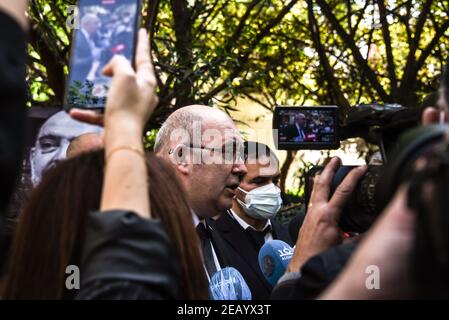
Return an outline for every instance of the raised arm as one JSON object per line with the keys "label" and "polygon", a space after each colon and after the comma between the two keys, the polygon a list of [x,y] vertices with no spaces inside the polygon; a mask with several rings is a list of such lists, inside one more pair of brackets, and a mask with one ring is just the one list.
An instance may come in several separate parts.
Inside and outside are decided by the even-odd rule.
{"label": "raised arm", "polygon": [[121,209],[133,211],[144,217],[150,217],[150,208],[147,176],[142,135],[145,124],[152,113],[158,101],[155,91],[156,83],[153,66],[150,59],[149,43],[146,31],[142,29],[139,33],[138,43],[136,53],[136,72],[132,67],[129,61],[122,56],[115,56],[103,71],[105,75],[113,76],[113,81],[108,95],[104,119],[101,115],[88,111],[72,110],[71,114],[75,119],[100,125],[104,121],[105,129],[104,137],[106,164],[101,205],[100,210],[105,211],[117,209]]}

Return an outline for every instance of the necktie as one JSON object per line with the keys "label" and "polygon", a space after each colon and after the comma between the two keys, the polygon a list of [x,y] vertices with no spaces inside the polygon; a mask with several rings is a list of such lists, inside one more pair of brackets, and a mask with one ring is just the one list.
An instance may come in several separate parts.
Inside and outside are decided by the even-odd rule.
{"label": "necktie", "polygon": [[257,251],[258,250],[262,247],[265,242],[265,235],[272,230],[271,229],[269,226],[262,231],[257,231],[251,228],[247,228],[246,231],[250,236],[256,246]]}
{"label": "necktie", "polygon": [[210,234],[202,222],[197,225],[196,230],[200,239],[201,243],[202,250],[204,263],[207,271],[209,275],[209,277],[211,277],[216,273],[217,269],[215,263],[213,254]]}

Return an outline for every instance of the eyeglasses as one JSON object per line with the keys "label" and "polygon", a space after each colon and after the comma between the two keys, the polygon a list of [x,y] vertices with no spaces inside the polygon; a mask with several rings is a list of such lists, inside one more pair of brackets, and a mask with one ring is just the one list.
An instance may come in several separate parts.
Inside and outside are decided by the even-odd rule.
{"label": "eyeglasses", "polygon": [[[192,144],[183,144],[187,147],[193,149],[205,150],[212,151],[216,157],[220,155],[225,164],[234,164],[238,162],[243,162],[244,148],[243,144],[234,141],[223,144],[221,147],[213,148],[202,146],[196,146]],[[170,154],[174,152],[172,148],[169,152]]]}

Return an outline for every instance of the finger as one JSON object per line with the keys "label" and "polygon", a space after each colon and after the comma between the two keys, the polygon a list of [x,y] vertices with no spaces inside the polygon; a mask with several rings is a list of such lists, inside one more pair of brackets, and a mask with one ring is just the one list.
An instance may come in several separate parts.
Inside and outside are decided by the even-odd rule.
{"label": "finger", "polygon": [[111,77],[117,74],[133,74],[135,73],[131,65],[131,64],[124,56],[120,55],[115,55],[108,63],[103,69],[102,72],[105,76]]}
{"label": "finger", "polygon": [[426,107],[422,114],[422,125],[425,126],[435,123],[439,123],[439,114],[440,114],[437,108],[433,107]]}
{"label": "finger", "polygon": [[83,110],[74,108],[70,110],[70,116],[74,119],[78,121],[87,123],[95,125],[103,126],[104,122],[104,117],[103,115],[91,110]]}
{"label": "finger", "polygon": [[[357,187],[358,183],[367,170],[367,166],[365,165],[351,170],[337,188],[331,198],[329,204],[334,207],[339,209],[343,209],[350,197],[356,187]],[[338,214],[340,214],[341,210],[337,210]]]}
{"label": "finger", "polygon": [[145,29],[140,29],[138,36],[138,40],[136,52],[136,57],[135,59],[136,63],[136,67],[137,77],[139,81],[142,81],[142,83],[153,85],[155,83],[155,79],[154,70],[150,55],[150,42],[148,38],[148,35]]}
{"label": "finger", "polygon": [[313,188],[312,193],[312,201],[315,202],[325,201],[326,202],[329,200],[330,188],[333,178],[337,169],[340,165],[341,161],[338,157],[334,157],[326,166],[320,175],[316,177]]}

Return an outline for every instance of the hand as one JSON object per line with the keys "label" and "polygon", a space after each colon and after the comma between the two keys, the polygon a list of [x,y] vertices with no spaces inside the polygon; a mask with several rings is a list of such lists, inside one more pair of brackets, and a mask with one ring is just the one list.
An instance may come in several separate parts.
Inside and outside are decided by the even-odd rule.
{"label": "hand", "polygon": [[22,29],[26,31],[28,28],[28,20],[25,14],[27,10],[28,2],[27,0],[0,0],[0,11],[2,11],[9,15],[20,25]]}
{"label": "hand", "polygon": [[[410,266],[410,262],[413,245],[415,221],[416,217],[414,212],[409,209],[406,204],[407,193],[406,188],[402,187],[376,223],[369,231],[343,271],[337,279],[323,294],[320,298],[327,299],[400,299],[409,298],[413,293],[413,289]],[[379,280],[380,289],[368,289],[366,283],[368,275],[367,266],[376,266],[379,271]]]}
{"label": "hand", "polygon": [[342,210],[349,199],[359,180],[363,176],[366,171],[366,166],[361,166],[350,171],[329,200],[330,188],[335,173],[340,163],[340,159],[336,157],[331,160],[320,175],[314,178],[314,185],[307,212],[297,240],[294,254],[288,268],[288,272],[299,272],[303,264],[311,257],[329,248],[337,245],[342,242],[342,232],[339,227],[338,224]]}
{"label": "hand", "polygon": [[[439,124],[440,122],[440,110],[434,107],[430,106],[424,109],[421,120],[423,126],[426,126],[432,124]],[[446,113],[444,116],[444,121],[445,123],[449,122]]]}
{"label": "hand", "polygon": [[115,56],[103,70],[103,73],[108,76],[113,76],[112,84],[108,94],[106,107],[104,116],[91,110],[71,109],[70,114],[75,120],[97,125],[104,125],[108,128],[126,126],[132,126],[142,131],[145,124],[154,110],[158,102],[155,92],[156,83],[153,66],[151,62],[149,43],[146,31],[143,29],[139,31],[139,35],[136,52],[136,71],[134,71],[130,63],[122,56]]}

